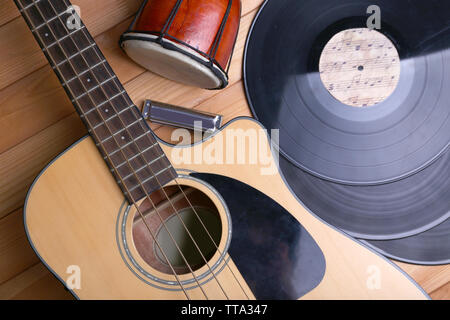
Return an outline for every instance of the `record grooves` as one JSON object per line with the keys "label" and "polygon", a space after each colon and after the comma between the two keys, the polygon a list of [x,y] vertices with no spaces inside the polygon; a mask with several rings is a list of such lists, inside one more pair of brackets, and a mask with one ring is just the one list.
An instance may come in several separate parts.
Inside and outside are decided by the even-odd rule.
{"label": "record grooves", "polygon": [[399,181],[383,185],[371,186],[351,186],[338,184],[320,179],[294,166],[284,158],[280,156],[280,167],[288,183],[301,201],[314,213],[329,223],[343,230],[354,237],[370,240],[385,240],[402,238],[414,235],[428,230],[450,218],[450,178],[450,151],[443,157],[427,168],[413,176]]}
{"label": "record grooves", "polygon": [[[335,1],[267,1],[257,16],[247,43],[244,69],[247,93],[254,116],[267,128],[280,128],[280,152],[295,165],[321,178],[335,182],[354,185],[373,185],[396,181],[420,171],[439,157],[448,146],[450,139],[450,90],[443,90],[450,87],[450,53],[447,34],[441,34],[449,24],[450,3],[439,1],[379,1],[383,19],[381,31],[396,44],[401,60],[401,73],[397,88],[389,98],[375,106],[366,108],[353,108],[345,105],[333,98],[323,85],[318,71],[317,54],[334,34],[349,28],[364,28],[367,20],[366,11],[373,1],[340,1],[338,6]],[[420,21],[420,27],[410,23],[410,21]]]}
{"label": "record grooves", "polygon": [[366,244],[383,254],[393,259],[409,263],[424,265],[439,265],[450,264],[450,241],[449,237],[450,233],[450,218],[436,227],[426,232],[410,237],[400,239],[385,241],[362,241]]}
{"label": "record grooves", "polygon": [[254,115],[267,129],[280,129],[280,167],[287,181],[302,202],[314,213],[328,222],[355,237],[367,240],[368,245],[389,257],[408,262],[424,264],[450,263],[450,154],[448,150],[450,137],[450,2],[411,0],[381,0],[377,4],[381,9],[382,27],[379,31],[396,47],[400,61],[400,72],[397,86],[390,96],[374,105],[356,108],[337,100],[322,81],[319,65],[324,49],[333,37],[340,32],[366,28],[367,8],[373,4],[370,0],[322,0],[282,1],[266,0],[253,22],[244,53],[244,80],[247,98]]}

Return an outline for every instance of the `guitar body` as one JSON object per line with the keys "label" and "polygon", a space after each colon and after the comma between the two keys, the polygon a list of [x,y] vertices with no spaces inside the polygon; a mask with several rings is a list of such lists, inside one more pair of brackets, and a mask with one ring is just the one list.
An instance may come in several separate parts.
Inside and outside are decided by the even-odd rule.
{"label": "guitar body", "polygon": [[[261,131],[261,127],[255,120],[243,118],[232,122],[213,136],[193,146],[177,147],[161,143],[163,150],[178,172],[180,184],[199,190],[213,202],[222,225],[217,252],[209,259],[209,263],[195,270],[196,281],[190,273],[179,274],[179,278],[191,299],[204,299],[206,294],[209,299],[406,299],[428,299],[427,295],[407,275],[384,258],[315,217],[293,195],[280,173],[262,175],[260,170],[268,164],[207,164],[194,161],[190,164],[177,164],[180,152],[200,152],[233,132]],[[79,268],[79,285],[70,291],[79,299],[186,299],[186,294],[177,283],[177,279],[156,265],[152,266],[139,253],[134,244],[133,231],[133,208],[129,207],[120,189],[91,138],[84,138],[61,155],[44,170],[34,183],[27,198],[24,221],[30,242],[44,263],[63,282],[74,276],[72,265]],[[237,151],[238,144],[224,142],[222,151],[228,153]],[[269,140],[264,143],[269,150]]]}

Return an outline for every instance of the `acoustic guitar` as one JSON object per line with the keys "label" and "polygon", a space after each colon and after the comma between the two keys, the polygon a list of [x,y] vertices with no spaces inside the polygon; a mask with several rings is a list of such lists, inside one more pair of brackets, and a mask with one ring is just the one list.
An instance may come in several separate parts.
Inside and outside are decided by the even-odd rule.
{"label": "acoustic guitar", "polygon": [[[266,135],[260,141],[258,150],[268,150],[268,161],[243,161],[243,154],[250,159],[255,152],[250,141],[256,133],[260,139],[263,129],[259,123],[249,118],[236,119],[219,131],[200,142],[187,146],[173,146],[158,140],[127,94],[86,28],[81,22],[73,29],[67,21],[70,17],[70,3],[65,0],[14,0],[88,130],[89,136],[77,142],[46,167],[32,185],[25,204],[24,221],[30,243],[42,261],[67,287],[75,297],[82,299],[385,299],[428,299],[427,295],[411,278],[389,261],[316,217],[293,194],[277,168],[275,154]],[[198,161],[197,156],[211,152],[228,156],[226,161]]]}

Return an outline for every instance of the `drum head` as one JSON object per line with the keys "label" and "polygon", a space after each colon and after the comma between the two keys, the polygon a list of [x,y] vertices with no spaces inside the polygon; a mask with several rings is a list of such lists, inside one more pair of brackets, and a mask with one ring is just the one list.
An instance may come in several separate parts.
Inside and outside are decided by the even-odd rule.
{"label": "drum head", "polygon": [[159,38],[153,35],[138,33],[126,33],[122,36],[121,45],[130,58],[140,65],[147,69],[171,80],[192,86],[208,89],[217,89],[224,88],[228,83],[227,75],[221,69],[215,65],[210,65],[209,60],[198,53],[182,45],[166,39],[164,39],[162,44],[155,41]]}

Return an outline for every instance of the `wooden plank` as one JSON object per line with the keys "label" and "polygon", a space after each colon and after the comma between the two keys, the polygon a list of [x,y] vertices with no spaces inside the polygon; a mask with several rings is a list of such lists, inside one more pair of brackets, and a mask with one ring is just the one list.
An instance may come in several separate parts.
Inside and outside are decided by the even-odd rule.
{"label": "wooden plank", "polygon": [[450,282],[447,282],[447,284],[436,290],[431,293],[430,295],[433,300],[450,300]]}
{"label": "wooden plank", "polygon": [[20,16],[19,10],[18,12],[17,7],[14,2],[15,1],[9,0],[2,0],[1,8],[0,13],[0,27],[11,21],[16,18]]}
{"label": "wooden plank", "polygon": [[[0,28],[0,38],[2,42],[2,49],[0,52],[0,90],[47,64],[47,61],[40,48],[36,42],[24,20],[20,16]],[[107,0],[100,1],[80,0],[73,3],[80,6],[82,18],[85,17],[85,22],[93,36],[95,36],[113,27],[119,21],[123,21],[133,15],[138,9],[140,0]]]}
{"label": "wooden plank", "polygon": [[428,292],[432,292],[438,289],[446,284],[450,281],[450,265],[434,266],[422,266],[396,262],[397,264],[415,280],[422,285],[423,288]]}
{"label": "wooden plank", "polygon": [[29,243],[24,230],[22,210],[20,209],[7,216],[0,220],[0,284],[6,281],[30,267],[32,265],[37,263],[38,259]]}
{"label": "wooden plank", "polygon": [[[0,153],[4,152],[15,145],[22,142],[47,127],[75,112],[74,108],[49,64],[0,91],[0,133],[3,137],[0,141]],[[117,40],[120,35],[127,27],[131,20],[130,18],[124,22],[102,34],[96,37],[97,42],[121,81],[127,82],[145,71],[127,58],[117,44]]]}
{"label": "wooden plank", "polygon": [[5,283],[0,285],[0,299],[21,299],[44,300],[59,300],[74,299],[73,297],[64,287],[46,268],[42,263],[38,263],[16,277]]}
{"label": "wooden plank", "polygon": [[59,154],[59,153],[85,134],[86,130],[78,116],[73,114],[47,129],[0,155],[0,190],[0,218],[17,209],[22,206],[28,189],[36,176],[50,160]]}

